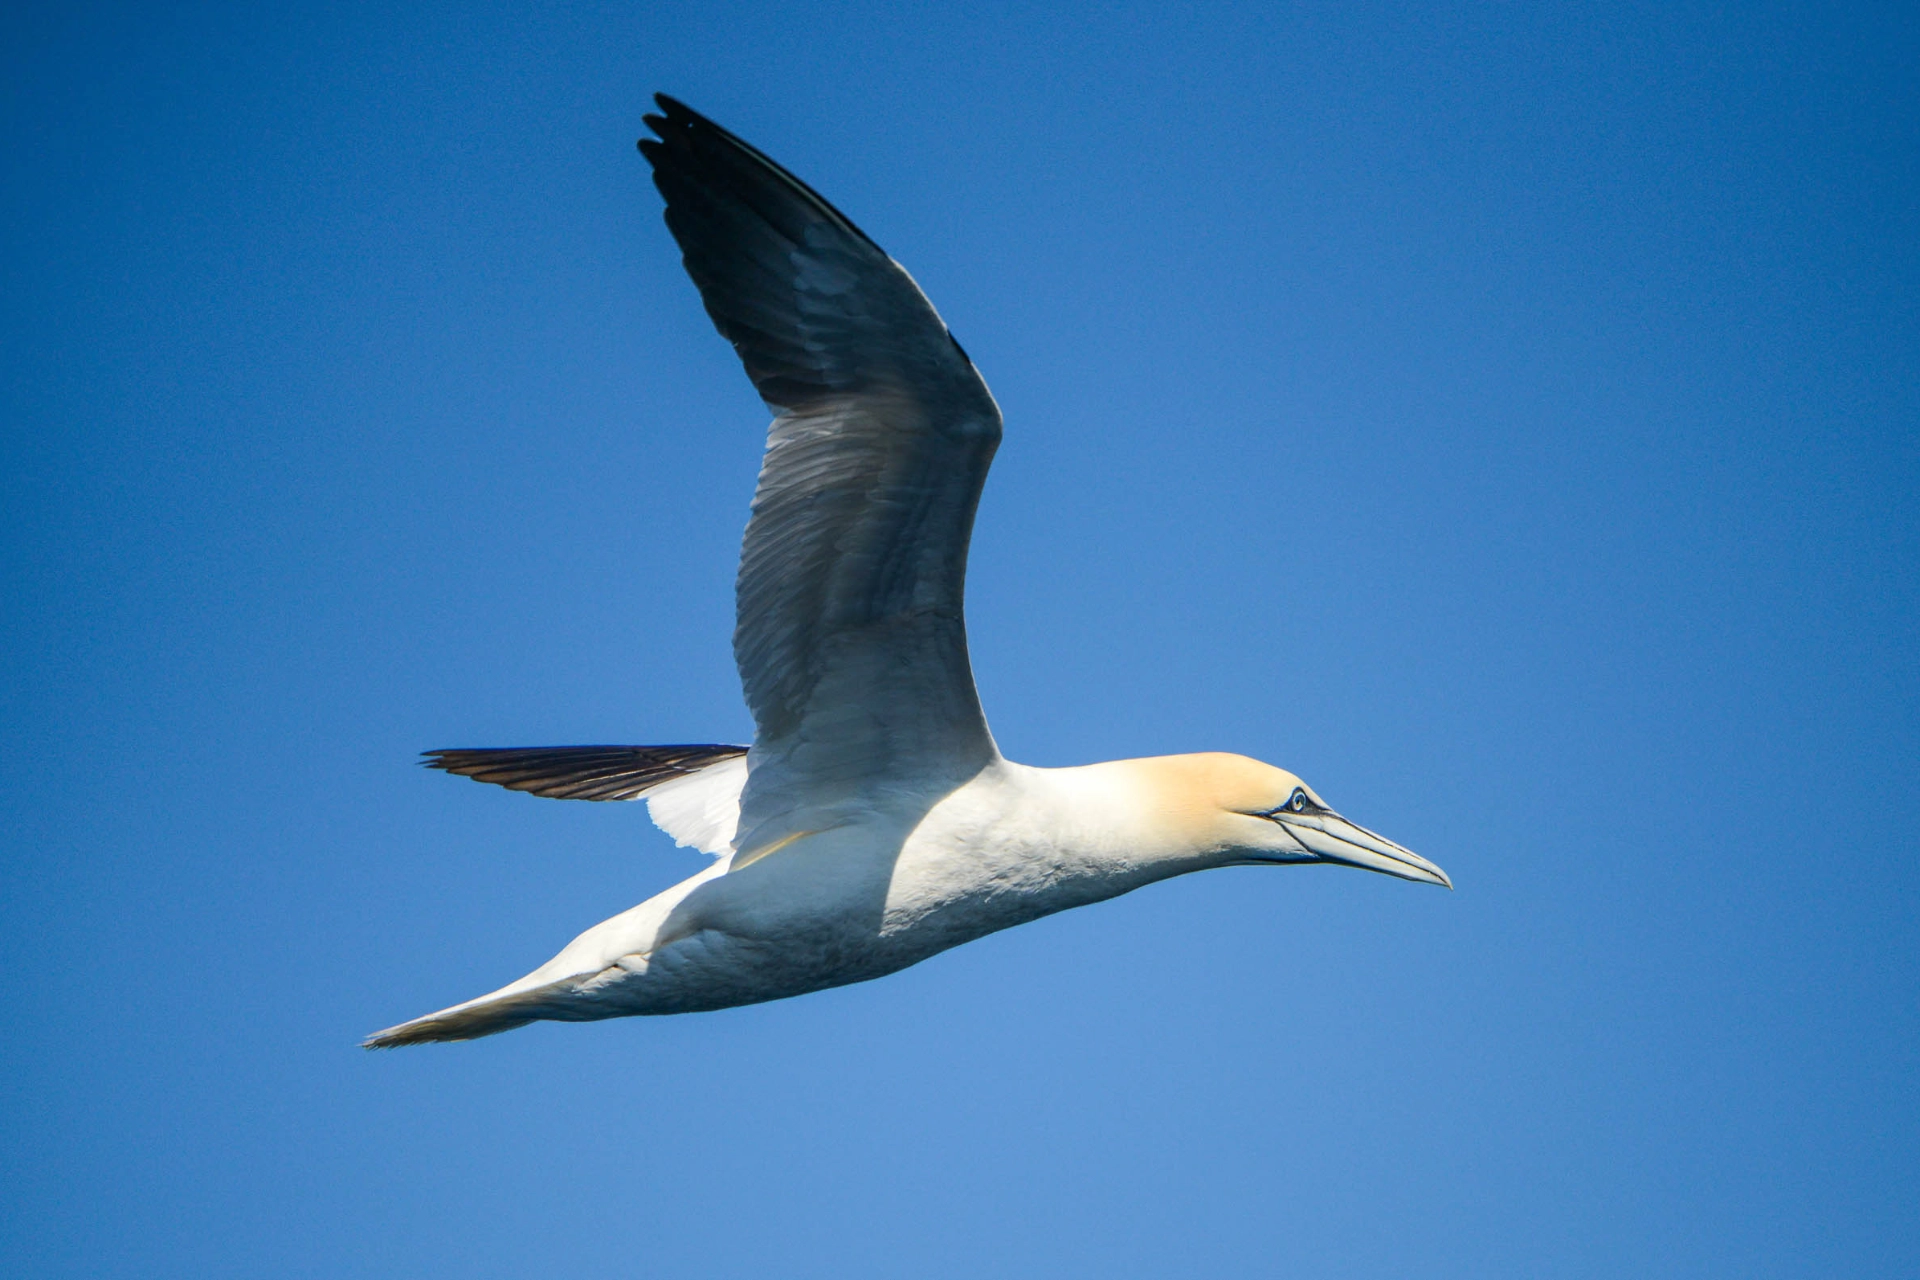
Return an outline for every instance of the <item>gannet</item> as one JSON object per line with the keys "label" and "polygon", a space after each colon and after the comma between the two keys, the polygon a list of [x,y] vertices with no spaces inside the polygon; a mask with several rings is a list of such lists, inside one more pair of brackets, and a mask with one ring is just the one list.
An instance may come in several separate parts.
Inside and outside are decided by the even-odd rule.
{"label": "gannet", "polygon": [[735,658],[754,726],[753,744],[434,750],[427,765],[535,795],[599,801],[645,799],[652,819],[679,843],[717,856],[698,874],[581,934],[545,965],[494,992],[373,1034],[368,1048],[471,1039],[543,1020],[579,1021],[724,1009],[877,978],[984,935],[1187,872],[1222,866],[1336,864],[1452,887],[1439,866],[1341,816],[1295,774],[1237,754],[1186,754],[1053,769],[1005,760],[988,729],[970,670],[962,605],[969,532],[1003,420],[980,374],[908,273],[822,196],[750,145],[664,94],[639,145],[665,203],[665,219],[709,314],[773,414],[736,580]]}

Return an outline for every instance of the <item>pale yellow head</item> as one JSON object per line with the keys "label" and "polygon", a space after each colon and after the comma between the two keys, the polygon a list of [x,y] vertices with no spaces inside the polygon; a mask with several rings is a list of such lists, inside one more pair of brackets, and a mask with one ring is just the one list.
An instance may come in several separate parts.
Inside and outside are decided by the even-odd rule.
{"label": "pale yellow head", "polygon": [[1297,775],[1248,757],[1227,753],[1199,753],[1116,762],[1140,796],[1156,837],[1171,855],[1185,855],[1217,865],[1334,863],[1452,887],[1444,871],[1419,855],[1342,817]]}

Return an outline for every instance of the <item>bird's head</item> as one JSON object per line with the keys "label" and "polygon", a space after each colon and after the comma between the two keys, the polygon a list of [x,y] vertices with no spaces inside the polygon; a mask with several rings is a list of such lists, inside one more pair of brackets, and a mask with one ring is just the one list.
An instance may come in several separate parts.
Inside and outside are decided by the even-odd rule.
{"label": "bird's head", "polygon": [[1453,888],[1443,869],[1400,845],[1344,818],[1295,774],[1247,757],[1222,752],[1157,758],[1150,763],[1168,815],[1188,843],[1199,842],[1216,865],[1333,863]]}

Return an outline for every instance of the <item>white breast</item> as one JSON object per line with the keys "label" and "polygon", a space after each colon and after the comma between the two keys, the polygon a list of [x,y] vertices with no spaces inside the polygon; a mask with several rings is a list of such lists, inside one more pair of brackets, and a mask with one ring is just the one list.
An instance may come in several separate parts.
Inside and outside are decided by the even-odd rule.
{"label": "white breast", "polygon": [[932,809],[909,836],[895,860],[888,889],[883,934],[909,949],[928,955],[979,936],[1062,910],[1116,896],[1185,868],[1168,866],[1160,856],[1150,826],[1139,821],[1140,798],[1127,789],[1125,779],[1101,768],[1042,769],[999,761]]}

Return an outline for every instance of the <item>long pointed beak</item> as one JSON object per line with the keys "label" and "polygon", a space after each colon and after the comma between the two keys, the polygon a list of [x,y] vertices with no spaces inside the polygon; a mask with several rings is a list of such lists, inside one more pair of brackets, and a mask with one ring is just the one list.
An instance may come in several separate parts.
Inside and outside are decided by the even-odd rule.
{"label": "long pointed beak", "polygon": [[1361,827],[1330,811],[1302,813],[1281,813],[1274,816],[1298,842],[1318,858],[1411,880],[1442,885],[1452,890],[1451,880],[1439,866],[1388,839]]}

